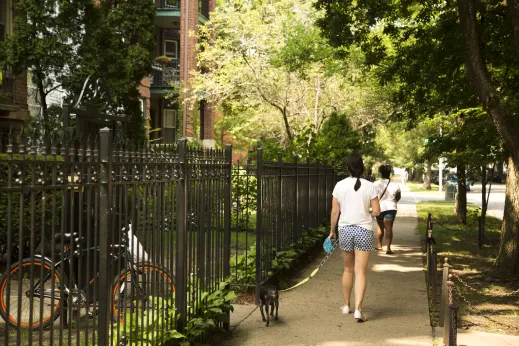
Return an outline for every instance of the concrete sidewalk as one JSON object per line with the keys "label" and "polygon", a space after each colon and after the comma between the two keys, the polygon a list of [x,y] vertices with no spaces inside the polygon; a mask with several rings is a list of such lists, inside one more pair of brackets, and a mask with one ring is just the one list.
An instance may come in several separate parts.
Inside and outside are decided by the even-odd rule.
{"label": "concrete sidewalk", "polygon": [[[313,280],[297,289],[280,294],[280,321],[271,321],[271,326],[267,328],[261,320],[261,315],[255,305],[236,305],[231,318],[231,329],[235,328],[232,338],[223,344],[227,346],[256,345],[266,346],[283,345],[324,345],[328,346],[349,345],[433,345],[433,340],[428,311],[426,287],[419,237],[416,231],[417,224],[416,205],[417,200],[438,199],[437,194],[412,193],[402,185],[403,197],[399,204],[399,212],[395,223],[394,256],[389,256],[382,252],[374,252],[371,261],[364,312],[369,321],[363,324],[356,324],[352,315],[345,316],[340,313],[339,309],[342,304],[341,287],[342,260],[338,251],[334,254]],[[494,334],[468,330],[458,330],[458,346],[510,346],[519,345],[519,337],[510,335]],[[300,279],[305,278],[317,265],[323,256],[320,256],[302,273]],[[443,337],[443,328],[437,328],[434,332],[436,339],[435,345],[440,345]]]}
{"label": "concrete sidewalk", "polygon": [[[280,295],[279,321],[272,321],[270,327],[265,327],[265,323],[261,321],[261,313],[253,305],[245,306],[236,306],[236,311],[232,316],[232,324],[240,323],[233,333],[233,337],[224,344],[229,346],[260,345],[285,345],[289,346],[302,345],[414,345],[432,345],[432,330],[430,326],[423,264],[419,237],[416,232],[417,221],[415,203],[410,193],[405,192],[400,204],[396,223],[393,249],[395,254],[390,256],[381,251],[373,253],[368,274],[368,285],[363,312],[369,320],[363,324],[356,323],[352,314],[343,316],[339,309],[343,304],[341,289],[342,259],[339,251],[335,252],[312,281],[296,289]],[[321,255],[301,275],[301,279],[307,276],[321,260]]]}

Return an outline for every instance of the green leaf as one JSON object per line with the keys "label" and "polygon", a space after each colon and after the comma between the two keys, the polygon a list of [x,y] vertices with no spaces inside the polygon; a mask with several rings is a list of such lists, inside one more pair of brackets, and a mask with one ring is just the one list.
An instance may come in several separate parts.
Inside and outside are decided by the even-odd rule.
{"label": "green leaf", "polygon": [[[186,336],[176,330],[170,330],[166,332],[169,338],[177,339],[181,339],[186,337]],[[182,343],[181,344],[182,346]]]}
{"label": "green leaf", "polygon": [[217,313],[221,313],[224,311],[220,308],[210,308],[209,311]]}
{"label": "green leaf", "polygon": [[235,292],[232,291],[226,294],[228,295],[225,296],[225,300],[228,301],[232,301],[236,299],[237,298],[237,294],[236,296]]}

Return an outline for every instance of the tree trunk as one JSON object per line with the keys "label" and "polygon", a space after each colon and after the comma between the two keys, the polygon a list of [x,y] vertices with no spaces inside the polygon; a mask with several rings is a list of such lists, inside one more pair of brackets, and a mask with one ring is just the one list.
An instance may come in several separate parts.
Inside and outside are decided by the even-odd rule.
{"label": "tree trunk", "polygon": [[[463,37],[467,71],[472,85],[491,118],[493,123],[503,140],[505,147],[512,155],[509,160],[504,218],[501,234],[500,250],[494,266],[494,271],[504,274],[513,275],[519,274],[519,217],[519,135],[519,122],[514,117],[509,105],[502,101],[498,89],[493,83],[485,64],[481,50],[480,39],[478,35],[475,4],[475,0],[458,0],[458,9],[460,17],[460,24]],[[518,22],[513,15],[512,21],[515,28]],[[513,32],[519,34],[519,30]]]}
{"label": "tree trunk", "polygon": [[427,160],[426,163],[426,169],[425,180],[423,186],[425,189],[430,190],[431,190],[431,169],[432,165],[431,160]]}
{"label": "tree trunk", "polygon": [[39,101],[41,108],[43,120],[44,124],[43,125],[44,129],[47,129],[47,126],[49,126],[47,103],[46,102],[46,93],[43,84],[42,76],[40,75],[38,78],[37,84],[38,92],[40,100]]}
{"label": "tree trunk", "polygon": [[510,157],[508,161],[508,169],[506,183],[505,205],[501,235],[501,242],[499,252],[494,267],[494,272],[498,274],[515,276],[519,275],[519,193],[519,165]]}
{"label": "tree trunk", "polygon": [[284,107],[281,109],[280,110],[283,116],[283,119],[287,136],[288,140],[289,140],[289,144],[292,144],[292,133],[290,127],[290,125],[288,119],[287,111],[286,107]]}
{"label": "tree trunk", "polygon": [[487,178],[486,180],[487,172],[485,164],[481,167],[482,177],[481,181],[482,185],[482,190],[481,192],[482,196],[481,221],[481,228],[482,236],[483,236],[485,228],[486,215],[487,209],[487,201],[486,190]]}
{"label": "tree trunk", "polygon": [[503,162],[498,162],[496,166],[497,166],[498,176],[498,183],[502,183],[504,179],[504,173]]}
{"label": "tree trunk", "polygon": [[466,184],[466,172],[464,163],[457,166],[458,187],[458,191],[456,195],[455,208],[456,213],[458,221],[463,224],[466,224],[467,220],[467,207]]}
{"label": "tree trunk", "polygon": [[421,182],[421,173],[422,173],[420,169],[416,168],[413,171],[413,180],[417,182]]}
{"label": "tree trunk", "polygon": [[320,83],[319,75],[316,75],[315,78],[314,82],[315,88],[315,93],[314,114],[314,123],[315,133],[319,132],[318,131],[319,123],[319,110],[320,94],[321,90]]}

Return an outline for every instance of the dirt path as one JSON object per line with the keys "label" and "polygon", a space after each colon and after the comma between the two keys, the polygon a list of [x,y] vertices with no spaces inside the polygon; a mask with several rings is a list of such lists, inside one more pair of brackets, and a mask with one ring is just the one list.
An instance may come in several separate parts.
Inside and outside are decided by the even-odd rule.
{"label": "dirt path", "polygon": [[[399,204],[399,210],[395,226],[394,255],[390,256],[382,252],[374,252],[371,259],[368,277],[368,285],[363,312],[369,320],[363,324],[356,323],[352,315],[342,315],[339,309],[342,305],[341,285],[342,261],[339,251],[336,251],[314,279],[297,289],[281,294],[280,298],[279,321],[273,321],[269,328],[261,321],[261,313],[253,305],[245,306],[236,306],[236,311],[232,317],[232,324],[239,324],[233,332],[233,337],[223,345],[230,346],[240,346],[255,345],[267,346],[282,345],[286,346],[305,345],[413,345],[432,345],[432,330],[429,323],[426,291],[419,237],[416,232],[417,221],[415,203],[410,193],[404,193],[404,198]],[[302,279],[309,274],[321,260],[321,255],[301,275]]]}

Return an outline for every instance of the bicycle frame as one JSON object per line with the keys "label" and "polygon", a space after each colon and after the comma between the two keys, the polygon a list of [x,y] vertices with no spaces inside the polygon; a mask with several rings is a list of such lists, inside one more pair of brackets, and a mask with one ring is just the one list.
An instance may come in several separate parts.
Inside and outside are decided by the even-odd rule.
{"label": "bicycle frame", "polygon": [[[51,258],[46,257],[39,255],[34,256],[35,259],[40,259],[42,263],[53,263],[52,266],[53,270],[59,269],[62,263],[66,263],[69,270],[72,287],[68,287],[67,282],[62,282],[64,295],[70,294],[71,290],[78,290],[77,279],[74,274],[73,262],[72,258],[76,256],[70,254],[70,246],[64,253],[63,259],[58,261],[53,262]],[[123,254],[117,255],[112,252],[110,254],[112,258],[112,265],[117,260],[121,259],[125,260],[125,268],[131,271],[131,275],[132,281],[137,282],[136,271],[136,266],[129,250],[124,245],[117,244],[109,246],[113,249],[120,248],[124,248]],[[50,270],[45,276],[34,283],[32,297],[38,297],[59,299],[61,293],[61,289],[45,289],[42,295],[39,289],[42,282],[46,282],[50,278],[54,271]],[[97,272],[94,278],[88,281],[88,283],[80,290],[84,292],[91,286],[92,286],[99,277],[99,272]],[[90,247],[92,248],[80,250],[82,252],[95,251],[99,251],[99,247]],[[84,253],[80,256],[76,257],[84,257]],[[138,286],[140,291],[142,289]]]}

